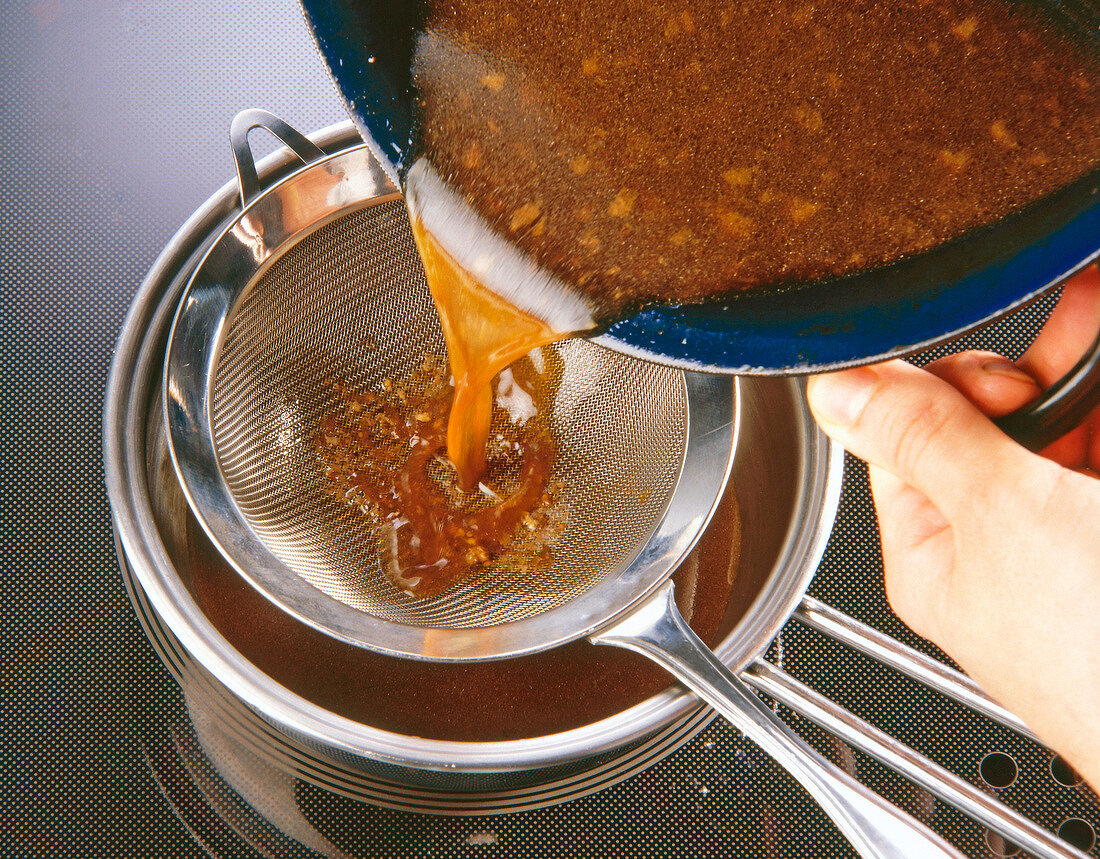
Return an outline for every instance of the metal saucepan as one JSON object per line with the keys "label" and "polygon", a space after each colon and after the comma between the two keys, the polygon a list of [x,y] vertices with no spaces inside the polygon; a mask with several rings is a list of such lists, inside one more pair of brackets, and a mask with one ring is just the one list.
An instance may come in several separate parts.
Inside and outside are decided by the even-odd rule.
{"label": "metal saucepan", "polygon": [[[120,551],[146,605],[195,660],[268,723],[327,758],[397,782],[462,790],[483,790],[535,784],[554,778],[565,766],[583,766],[649,736],[695,709],[697,700],[676,686],[612,717],[562,733],[504,742],[449,742],[396,733],[338,715],[277,682],[257,668],[204,613],[194,592],[194,548],[188,545],[188,508],[169,458],[162,419],[160,383],[168,334],[183,289],[215,237],[240,217],[239,189],[234,182],[213,196],[174,237],[155,264],[134,301],[118,339],[107,391],[104,424],[105,473]],[[737,458],[730,479],[741,509],[741,551],[736,582],[752,589],[722,620],[715,652],[724,665],[739,671],[760,657],[800,600],[825,549],[839,501],[843,454],[813,425],[799,384],[792,379],[741,380],[741,444],[754,455]],[[349,126],[312,136],[327,153],[362,145]],[[283,149],[260,165],[262,181],[275,182],[300,164]]]}
{"label": "metal saucepan", "polygon": [[[583,342],[562,345],[560,386],[551,406],[567,515],[549,570],[527,575],[518,567],[491,569],[431,600],[412,600],[382,579],[376,541],[359,533],[360,517],[332,519],[333,498],[311,488],[321,474],[311,439],[317,425],[315,397],[329,375],[353,385],[403,379],[441,339],[422,340],[438,327],[404,212],[364,146],[326,157],[312,143],[300,154],[310,165],[251,200],[243,185],[244,212],[214,241],[183,294],[169,337],[164,378],[165,425],[174,464],[191,509],[215,545],[248,582],[287,613],[337,638],[382,654],[430,661],[480,661],[536,653],[582,637],[646,654],[704,699],[793,774],[864,857],[905,857],[916,844],[925,855],[957,856],[941,838],[870,790],[797,737],[692,631],[679,613],[669,578],[699,538],[721,498],[733,463],[758,454],[738,443],[742,412],[737,381],[651,365]],[[235,149],[242,158],[249,126],[261,124],[283,137],[284,124],[262,112],[245,112],[233,125]],[[839,451],[823,442],[832,465],[827,493],[835,497]],[[340,560],[343,549],[363,543],[365,551]],[[240,176],[251,175],[251,159],[243,160]]]}

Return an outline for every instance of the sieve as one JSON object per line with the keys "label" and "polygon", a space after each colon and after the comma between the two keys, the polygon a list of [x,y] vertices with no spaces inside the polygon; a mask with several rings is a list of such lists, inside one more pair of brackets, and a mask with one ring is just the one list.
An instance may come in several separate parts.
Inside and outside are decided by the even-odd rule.
{"label": "sieve", "polygon": [[[164,383],[164,404],[170,451],[187,499],[204,529],[228,561],[261,593],[297,618],[343,640],[390,655],[431,660],[494,660],[550,648],[580,637],[641,652],[667,669],[792,772],[863,856],[959,855],[945,842],[809,748],[696,638],[677,609],[669,576],[700,535],[721,496],[737,449],[739,412],[737,381],[641,362],[581,340],[555,345],[559,378],[550,417],[558,449],[554,477],[562,482],[567,524],[554,544],[552,570],[533,573],[491,567],[438,597],[416,601],[393,586],[380,569],[377,528],[360,512],[328,494],[311,444],[319,416],[331,407],[328,379],[359,389],[413,377],[425,354],[444,353],[443,341],[411,237],[404,204],[365,146],[318,158],[313,145],[267,113],[245,112],[234,123],[232,134],[242,185],[243,212],[211,245],[182,297],[169,337]],[[250,188],[247,134],[257,124],[276,131],[309,165],[257,197]]]}

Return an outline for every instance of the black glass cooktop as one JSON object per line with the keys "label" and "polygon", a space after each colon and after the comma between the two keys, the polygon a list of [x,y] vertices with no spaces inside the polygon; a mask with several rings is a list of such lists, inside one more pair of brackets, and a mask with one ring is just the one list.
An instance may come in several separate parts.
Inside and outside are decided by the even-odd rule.
{"label": "black glass cooktop", "polygon": [[[129,303],[157,254],[190,213],[234,175],[226,132],[241,107],[266,107],[305,131],[346,119],[294,1],[172,4],[137,0],[34,0],[6,10],[0,29],[0,421],[0,525],[3,529],[2,754],[4,812],[0,813],[0,854],[6,857],[473,856],[849,856],[850,851],[824,818],[772,764],[721,722],[711,723],[671,754],[602,789],[503,811],[499,799],[467,800],[446,814],[427,814],[379,794],[372,801],[272,772],[248,784],[208,760],[182,692],[145,635],[116,555],[101,462],[102,402],[112,350]],[[1090,792],[1060,782],[1046,750],[940,700],[902,678],[792,623],[771,653],[788,669],[968,780],[1085,847],[1100,815]],[[862,466],[851,461],[838,524],[812,594],[927,651],[890,613],[882,596],[877,541]],[[860,774],[907,808],[921,810],[969,856],[1010,855],[1012,847],[858,755]],[[1046,301],[968,340],[1015,354],[1021,350],[1047,309]],[[985,760],[993,753],[1012,759],[1019,777],[1002,789]],[[796,729],[838,754],[819,732],[793,718]]]}

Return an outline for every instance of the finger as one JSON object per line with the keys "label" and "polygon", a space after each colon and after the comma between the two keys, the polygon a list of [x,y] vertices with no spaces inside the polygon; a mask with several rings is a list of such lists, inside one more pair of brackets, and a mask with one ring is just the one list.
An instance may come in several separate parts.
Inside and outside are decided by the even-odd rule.
{"label": "finger", "polygon": [[[1026,404],[1039,395],[1041,389],[1032,377],[1003,357],[991,352],[972,351],[950,355],[926,365],[925,369],[950,383],[984,413],[993,417],[1004,415]],[[1080,468],[1091,463],[1100,463],[1100,435],[1091,428],[1100,425],[1100,406],[1081,425],[1046,447],[1041,452],[1043,456],[1069,468]]]}
{"label": "finger", "polygon": [[924,368],[958,389],[974,405],[984,413],[993,417],[999,417],[1025,405],[1040,393],[1041,388],[1034,378],[1019,368],[1006,358],[995,353],[984,351],[968,351],[947,356],[929,364]]}
{"label": "finger", "polygon": [[[1100,267],[1090,265],[1066,281],[1058,303],[1035,340],[1017,363],[1045,387],[1054,383],[1069,371],[1093,344],[1100,328]],[[1094,455],[1100,454],[1100,446],[1089,438],[1096,435],[1089,427],[1100,425],[1100,406],[1079,427],[1045,448],[1042,455],[1069,468],[1079,468],[1100,462]]]}
{"label": "finger", "polygon": [[1100,267],[1091,265],[1066,281],[1060,300],[1035,340],[1018,362],[1020,367],[1039,380],[1045,388],[1060,378],[1076,363],[1095,340],[1100,323]]}
{"label": "finger", "polygon": [[879,526],[887,596],[896,614],[917,634],[935,640],[944,626],[943,595],[947,590],[945,580],[953,569],[955,547],[953,531],[942,514],[923,493],[881,468],[870,466],[869,473]]}
{"label": "finger", "polygon": [[996,500],[1017,467],[1021,467],[1026,452],[1002,433],[954,387],[932,374],[897,360],[882,364],[813,377],[808,386],[809,403],[823,430],[854,454],[884,469],[925,494],[950,522],[975,510],[975,499]]}

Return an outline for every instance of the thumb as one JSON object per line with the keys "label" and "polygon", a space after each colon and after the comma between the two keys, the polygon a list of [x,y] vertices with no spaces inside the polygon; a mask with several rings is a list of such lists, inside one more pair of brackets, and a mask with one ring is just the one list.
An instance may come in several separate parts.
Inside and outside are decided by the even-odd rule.
{"label": "thumb", "polygon": [[991,423],[965,396],[944,380],[899,360],[812,377],[807,390],[811,409],[826,433],[855,455],[888,472],[925,494],[949,521],[976,509],[974,504],[983,496],[990,501],[1024,462],[1025,452]]}

